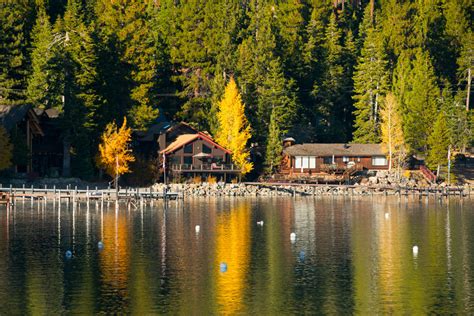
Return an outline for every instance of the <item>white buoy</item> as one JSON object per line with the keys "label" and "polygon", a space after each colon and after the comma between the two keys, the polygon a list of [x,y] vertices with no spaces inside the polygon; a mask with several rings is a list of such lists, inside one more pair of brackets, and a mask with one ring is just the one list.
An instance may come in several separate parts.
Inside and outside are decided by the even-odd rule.
{"label": "white buoy", "polygon": [[264,222],[262,221],[257,221],[257,225],[262,226],[263,226]]}
{"label": "white buoy", "polygon": [[413,255],[416,256],[418,255],[418,249],[419,251],[418,246],[414,245],[416,246],[413,246]]}
{"label": "white buoy", "polygon": [[295,241],[296,239],[296,235],[293,231],[290,235],[290,239],[291,241]]}
{"label": "white buoy", "polygon": [[200,226],[198,225],[196,225],[195,228],[196,233],[199,233],[200,231]]}
{"label": "white buoy", "polygon": [[389,219],[390,216],[389,213],[385,213],[385,219]]}

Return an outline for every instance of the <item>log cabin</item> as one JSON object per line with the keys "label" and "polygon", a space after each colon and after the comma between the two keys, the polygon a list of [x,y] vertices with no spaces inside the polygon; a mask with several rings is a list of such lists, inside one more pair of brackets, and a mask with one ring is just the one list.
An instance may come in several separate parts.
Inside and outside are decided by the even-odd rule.
{"label": "log cabin", "polygon": [[283,160],[280,170],[280,174],[288,177],[312,176],[318,174],[341,174],[363,170],[387,170],[389,165],[387,157],[380,144],[343,144],[339,143],[327,144],[316,143],[294,144],[294,139],[290,138],[284,140]]}

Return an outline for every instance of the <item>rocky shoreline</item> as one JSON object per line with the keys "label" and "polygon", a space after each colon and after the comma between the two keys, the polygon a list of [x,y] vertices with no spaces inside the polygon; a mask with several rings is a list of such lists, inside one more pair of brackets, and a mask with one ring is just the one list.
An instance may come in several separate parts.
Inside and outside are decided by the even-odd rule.
{"label": "rocky shoreline", "polygon": [[329,196],[333,195],[344,196],[390,195],[406,194],[455,193],[467,195],[474,189],[467,185],[463,186],[452,186],[448,190],[445,183],[434,185],[427,183],[423,178],[409,177],[404,177],[398,178],[395,173],[390,173],[386,171],[380,171],[372,176],[363,178],[357,183],[353,185],[295,184],[261,183],[242,183],[238,184],[220,183],[211,184],[207,183],[189,184],[170,184],[166,186],[163,184],[156,184],[152,186],[153,190],[160,192],[166,189],[173,192],[178,192],[184,196],[247,196],[251,197],[260,196]]}
{"label": "rocky shoreline", "polygon": [[[173,192],[177,192],[186,197],[222,197],[226,196],[243,197],[266,197],[289,196],[358,196],[381,195],[420,194],[433,193],[434,187],[428,189],[404,187],[398,186],[375,186],[355,185],[351,186],[341,185],[287,185],[266,183],[258,184],[211,184],[204,183],[200,184],[170,184],[166,186],[163,184],[155,184],[152,190],[160,192],[166,190]],[[455,187],[459,195],[461,191],[465,196],[474,188],[466,187]],[[436,187],[439,193],[447,192],[445,187]]]}

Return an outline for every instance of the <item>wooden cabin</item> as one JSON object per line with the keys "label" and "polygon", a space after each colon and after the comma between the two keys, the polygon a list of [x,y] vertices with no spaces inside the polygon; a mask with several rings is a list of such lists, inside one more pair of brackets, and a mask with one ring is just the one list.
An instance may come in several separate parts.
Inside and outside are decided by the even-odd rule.
{"label": "wooden cabin", "polygon": [[225,182],[240,174],[240,170],[232,163],[231,156],[231,152],[218,144],[207,134],[199,132],[188,134],[182,134],[176,137],[165,149],[160,152],[164,160],[163,166],[167,177],[176,179],[181,177],[188,178],[199,176],[204,179],[210,176],[215,176],[217,180]]}
{"label": "wooden cabin", "polygon": [[34,172],[33,165],[34,152],[33,149],[34,139],[45,135],[42,128],[41,128],[39,119],[31,105],[17,105],[13,106],[0,104],[0,125],[4,127],[16,144],[13,144],[26,149],[26,152],[22,153],[24,157],[13,157],[14,172],[19,173],[30,174]]}
{"label": "wooden cabin", "polygon": [[283,151],[284,156],[281,167],[280,174],[290,176],[310,176],[314,174],[340,174],[347,173],[348,170],[354,171],[363,170],[384,170],[388,169],[388,160],[380,144],[302,144],[294,145],[284,141],[285,147]]}

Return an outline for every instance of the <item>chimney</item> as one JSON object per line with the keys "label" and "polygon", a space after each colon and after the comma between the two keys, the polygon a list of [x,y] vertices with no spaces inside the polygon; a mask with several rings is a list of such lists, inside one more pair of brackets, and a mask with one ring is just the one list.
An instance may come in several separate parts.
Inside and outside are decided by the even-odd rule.
{"label": "chimney", "polygon": [[283,140],[283,148],[286,148],[294,145],[296,141],[295,140],[295,139],[291,137],[288,137]]}

